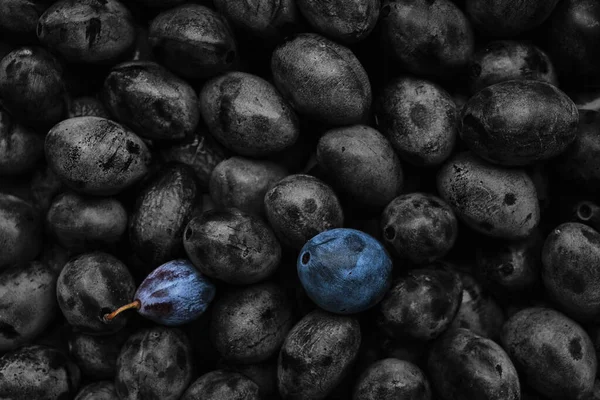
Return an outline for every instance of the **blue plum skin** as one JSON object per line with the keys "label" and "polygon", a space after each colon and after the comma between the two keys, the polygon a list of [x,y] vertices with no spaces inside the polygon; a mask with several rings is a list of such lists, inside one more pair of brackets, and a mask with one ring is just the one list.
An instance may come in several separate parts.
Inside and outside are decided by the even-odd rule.
{"label": "blue plum skin", "polygon": [[386,250],[381,243],[371,236],[358,230],[343,228],[338,228],[320,233],[307,242],[302,249],[297,260],[297,269],[300,280],[308,296],[320,307],[327,311],[339,314],[352,314],[360,312],[372,307],[380,301],[391,286],[392,276],[392,262]]}
{"label": "blue plum skin", "polygon": [[140,301],[141,306],[138,312],[143,316],[157,323],[168,326],[178,326],[193,321],[205,312],[215,295],[216,290],[214,284],[206,277],[197,270],[189,260],[182,259],[171,261],[161,265],[150,273],[138,288],[134,298]]}

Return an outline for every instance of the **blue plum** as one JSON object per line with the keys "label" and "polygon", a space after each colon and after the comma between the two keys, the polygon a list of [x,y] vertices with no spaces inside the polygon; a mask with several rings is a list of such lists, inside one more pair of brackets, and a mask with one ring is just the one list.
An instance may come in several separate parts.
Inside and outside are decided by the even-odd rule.
{"label": "blue plum", "polygon": [[381,300],[391,284],[392,274],[392,262],[383,245],[370,235],[354,229],[340,228],[323,232],[315,236],[304,245],[298,257],[297,266],[299,278],[308,296],[319,306],[328,311],[341,314],[351,314],[360,312],[372,307]]}
{"label": "blue plum", "polygon": [[133,302],[124,306],[113,312],[104,316],[104,322],[111,322],[120,312],[130,309],[136,309],[140,315],[162,325],[171,326],[176,326],[191,322],[204,313],[215,296],[216,289],[213,283],[195,268],[188,259],[179,259],[165,263],[154,270],[145,278],[136,291]]}

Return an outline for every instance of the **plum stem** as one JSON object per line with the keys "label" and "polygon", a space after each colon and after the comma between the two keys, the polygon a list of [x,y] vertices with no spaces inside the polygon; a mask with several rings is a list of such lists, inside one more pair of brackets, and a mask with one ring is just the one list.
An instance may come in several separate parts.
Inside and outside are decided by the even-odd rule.
{"label": "plum stem", "polygon": [[103,321],[105,322],[109,322],[111,321],[118,315],[122,312],[131,309],[136,309],[136,310],[140,309],[141,305],[140,301],[136,299],[132,302],[123,306],[112,312],[103,316]]}

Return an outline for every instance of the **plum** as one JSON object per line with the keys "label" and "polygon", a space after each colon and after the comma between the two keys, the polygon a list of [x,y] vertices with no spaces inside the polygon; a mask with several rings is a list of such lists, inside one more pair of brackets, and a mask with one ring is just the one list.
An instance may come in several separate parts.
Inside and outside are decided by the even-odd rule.
{"label": "plum", "polygon": [[501,337],[501,344],[511,358],[525,382],[534,389],[551,400],[568,399],[583,399],[592,392],[597,368],[596,354],[591,339],[581,326],[560,312],[548,308],[538,307],[530,307],[522,310],[513,315],[504,325]]}
{"label": "plum", "polygon": [[238,58],[236,41],[230,26],[227,21],[222,15],[208,7],[202,5],[189,3],[181,5],[164,11],[151,21],[149,28],[149,43],[157,59],[165,66],[183,77],[188,79],[209,78],[224,72],[234,67]]}
{"label": "plum", "polygon": [[358,353],[361,341],[361,332],[358,320],[352,317],[332,314],[321,310],[317,310],[308,314],[295,325],[287,336],[279,354],[277,375],[279,392],[283,398],[298,400],[321,400],[326,398],[348,373]]}
{"label": "plum", "polygon": [[103,198],[83,196],[73,192],[67,192],[57,196],[52,203],[46,216],[47,227],[55,236],[60,245],[74,252],[81,252],[106,248],[117,243],[123,236],[127,227],[127,212],[122,204],[114,198]]}
{"label": "plum", "polygon": [[396,279],[378,307],[378,324],[383,331],[391,337],[424,340],[430,340],[437,337],[449,328],[460,306],[462,297],[462,283],[458,274],[447,266],[411,270],[405,275]]}
{"label": "plum", "polygon": [[565,314],[578,321],[587,322],[596,321],[600,316],[600,272],[596,267],[600,262],[600,233],[588,226],[580,223],[571,222],[558,225],[546,238],[542,252],[542,281],[547,292]]}
{"label": "plum", "polygon": [[0,398],[11,399],[38,399],[59,400],[72,397],[76,394],[80,379],[80,371],[76,364],[58,350],[47,346],[33,345],[28,345],[8,353],[0,358]]}
{"label": "plum", "polygon": [[385,86],[376,101],[376,119],[377,125],[383,134],[388,138],[395,149],[403,160],[413,165],[430,167],[439,165],[447,159],[454,149],[458,133],[458,110],[454,101],[444,89],[434,82],[409,76],[403,76],[391,80]]}
{"label": "plum", "polygon": [[187,225],[184,232],[184,247],[187,254],[198,270],[210,277],[216,278],[231,284],[249,284],[261,281],[273,274],[279,266],[281,259],[281,246],[270,227],[258,217],[235,209],[216,209],[205,212],[201,215],[192,219]]}
{"label": "plum", "polygon": [[272,84],[257,76],[241,72],[229,72],[212,79],[203,86],[199,94],[200,112],[212,135],[227,148],[240,155],[256,157],[261,157],[281,151],[293,145],[301,132],[296,114],[287,101],[283,98]]}
{"label": "plum", "polygon": [[203,375],[193,382],[183,395],[180,400],[221,400],[228,399],[235,400],[239,399],[248,400],[259,400],[260,398],[258,385],[251,380],[240,373],[222,370],[216,370]]}
{"label": "plum", "polygon": [[392,277],[392,262],[387,252],[381,243],[371,236],[358,230],[343,228],[338,228],[323,232],[310,239],[303,247],[298,256],[297,265],[298,275],[304,289],[309,297],[320,307],[330,312],[341,314],[351,314],[364,311],[376,305],[383,297],[391,285]]}
{"label": "plum", "polygon": [[295,0],[258,0],[237,2],[233,2],[229,0],[214,0],[215,7],[233,24],[245,32],[263,39],[273,41],[285,36],[298,30],[300,26],[300,15]]}
{"label": "plum", "polygon": [[180,398],[192,380],[192,371],[193,365],[190,342],[183,332],[175,328],[154,327],[139,330],[128,339],[123,346],[117,362],[117,372],[115,380],[116,391],[120,400],[145,400],[149,399],[176,400]]}
{"label": "plum", "polygon": [[141,138],[124,126],[105,118],[87,116],[67,119],[54,126],[48,133],[45,140],[45,153],[48,164],[66,185],[79,192],[95,195],[113,195],[138,182],[145,176],[148,171],[151,156],[148,148]]}
{"label": "plum", "polygon": [[12,266],[17,265],[31,261],[38,255],[42,248],[43,240],[42,223],[39,213],[32,205],[32,204],[12,195],[0,193],[0,242],[4,245],[0,256],[0,271]]}
{"label": "plum", "polygon": [[380,224],[383,235],[384,242],[390,245],[402,259],[409,260],[416,264],[424,264],[432,262],[445,256],[455,244],[458,233],[458,222],[450,206],[438,197],[425,193],[414,192],[397,197],[390,202],[383,211]]}
{"label": "plum", "polygon": [[71,259],[62,270],[57,281],[56,291],[59,307],[70,325],[84,333],[95,334],[109,334],[114,333],[123,328],[128,319],[123,318],[110,325],[104,324],[102,318],[105,313],[130,301],[135,291],[135,285],[127,267],[119,260],[109,253],[99,252],[84,253]]}
{"label": "plum", "polygon": [[333,129],[326,132],[319,140],[316,152],[316,156],[319,167],[335,182],[336,188],[354,202],[368,206],[383,207],[401,192],[404,178],[401,163],[390,142],[379,131],[364,125],[357,125]]}
{"label": "plum", "polygon": [[212,282],[199,272],[189,260],[180,259],[168,262],[155,269],[145,278],[137,289],[133,297],[133,301],[120,307],[114,311],[110,310],[102,315],[102,320],[108,324],[112,324],[116,317],[124,311],[135,308],[139,314],[159,324],[170,326],[179,326],[190,322],[200,317],[206,310],[214,298],[216,290]]}
{"label": "plum", "polygon": [[142,61],[131,61],[113,67],[104,82],[103,95],[108,111],[120,122],[128,126],[141,137],[150,139],[171,140],[183,139],[194,132],[200,120],[200,114],[198,108],[198,98],[193,88],[185,81],[173,74],[165,68],[154,62]]}
{"label": "plum", "polygon": [[232,289],[217,301],[213,307],[210,326],[210,334],[211,342],[222,357],[227,361],[238,364],[245,364],[261,362],[276,354],[293,324],[291,304],[282,288],[272,283],[261,283],[241,288]]}
{"label": "plum", "polygon": [[0,175],[18,175],[31,171],[44,155],[44,138],[33,130],[23,125],[14,119],[0,104]]}
{"label": "plum", "polygon": [[366,72],[356,56],[346,47],[336,43],[320,35],[312,33],[302,33],[288,39],[274,50],[271,60],[271,70],[276,88],[287,98],[298,113],[315,120],[332,125],[349,125],[365,123],[370,113],[372,98],[371,86]]}
{"label": "plum", "polygon": [[478,155],[490,162],[510,166],[522,166],[549,159],[561,154],[575,140],[579,121],[579,113],[573,101],[564,93],[554,86],[546,82],[531,80],[513,80],[495,84],[480,91],[471,97],[463,109],[461,117],[462,122],[461,137],[468,147]]}
{"label": "plum", "polygon": [[200,190],[198,186],[194,172],[188,166],[181,164],[174,164],[166,167],[153,176],[138,195],[129,223],[129,238],[133,250],[141,260],[149,264],[150,270],[166,262],[183,255],[183,234],[187,224],[193,216],[201,207]]}
{"label": "plum", "polygon": [[34,261],[28,264],[16,266],[0,272],[0,306],[0,353],[12,350],[30,342],[44,332],[55,316],[58,309],[56,298],[56,286],[57,274],[44,263]]}
{"label": "plum", "polygon": [[285,168],[273,162],[235,156],[222,161],[214,167],[210,176],[209,187],[210,196],[216,205],[223,208],[236,208],[244,212],[256,215],[264,215],[264,198],[266,193],[276,183],[289,174]]}
{"label": "plum", "polygon": [[464,13],[451,0],[384,0],[380,11],[381,38],[390,52],[400,63],[402,67],[413,74],[434,77],[448,78],[458,73],[467,66],[468,62],[474,51],[474,37],[471,25]]}
{"label": "plum", "polygon": [[540,209],[535,186],[525,171],[520,169],[507,169],[490,164],[479,158],[470,152],[463,152],[455,155],[442,166],[437,175],[437,187],[441,196],[453,209],[459,219],[476,231],[495,238],[519,239],[528,237],[538,225],[540,220]]}
{"label": "plum", "polygon": [[341,42],[351,44],[365,39],[374,29],[379,16],[380,6],[380,0],[328,0],[324,1],[314,0],[297,0],[297,4],[299,9],[309,23],[317,32]]}
{"label": "plum", "polygon": [[63,76],[63,67],[60,61],[44,48],[36,46],[18,48],[7,54],[0,62],[0,95],[4,105],[12,114],[18,120],[37,129],[47,129],[60,121],[64,117],[67,107],[67,99],[66,86]]}
{"label": "plum", "polygon": [[59,0],[51,5],[40,18],[37,25],[37,36],[41,43],[64,57],[71,62],[82,63],[113,63],[118,60],[131,50],[135,42],[136,33],[132,16],[127,7],[117,0]]}
{"label": "plum", "polygon": [[117,398],[116,390],[113,382],[109,381],[96,381],[98,382],[91,383],[81,388],[77,394],[74,400],[116,400]]}
{"label": "plum", "polygon": [[528,42],[511,40],[499,40],[490,42],[474,54],[469,66],[469,83],[470,91],[474,94],[488,86],[498,83],[511,80],[535,80],[544,81],[558,87],[558,77],[552,62],[546,53],[538,47]]}
{"label": "plum", "polygon": [[515,36],[540,26],[551,14],[559,0],[531,0],[526,2],[522,2],[513,0],[501,0],[497,1],[492,4],[483,0],[466,0],[465,5],[466,11],[474,26],[479,30],[488,35],[506,38]]}
{"label": "plum", "polygon": [[353,395],[352,400],[394,400],[398,399],[425,400],[432,400],[432,395],[430,385],[428,380],[423,371],[415,365],[409,362],[391,358],[387,358],[376,362],[367,368],[360,377],[356,384]]}
{"label": "plum", "polygon": [[328,185],[315,177],[303,174],[293,174],[279,181],[266,193],[264,201],[267,219],[277,236],[284,245],[299,249],[311,238],[323,231],[341,227],[343,223],[344,217],[340,202],[334,190]]}
{"label": "plum", "polygon": [[520,400],[520,384],[516,369],[508,355],[498,344],[491,340],[480,336],[467,329],[460,328],[449,331],[436,340],[431,347],[427,365],[432,384],[441,399],[448,400],[459,399],[482,400]]}

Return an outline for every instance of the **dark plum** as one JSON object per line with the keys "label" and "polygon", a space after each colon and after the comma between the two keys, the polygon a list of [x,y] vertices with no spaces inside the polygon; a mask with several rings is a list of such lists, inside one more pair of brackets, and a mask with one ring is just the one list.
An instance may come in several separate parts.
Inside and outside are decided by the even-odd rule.
{"label": "dark plum", "polygon": [[219,208],[236,208],[244,212],[256,215],[264,215],[264,198],[267,191],[276,183],[288,175],[285,168],[273,162],[234,156],[225,160],[215,166],[210,176],[209,189],[211,198]]}
{"label": "dark plum", "polygon": [[226,363],[226,370],[238,372],[247,377],[259,386],[259,395],[266,399],[275,398],[278,391],[277,384],[277,366],[276,359],[271,358],[265,362],[250,364],[236,364]]}
{"label": "dark plum", "polygon": [[374,129],[364,125],[356,125],[347,127],[333,129],[326,132],[318,141],[316,158],[320,168],[335,181],[336,187],[353,201],[369,206],[383,207],[401,192],[403,185],[403,172],[400,161],[391,144],[381,133]]}
{"label": "dark plum", "polygon": [[127,329],[123,329],[113,335],[99,336],[89,335],[77,332],[73,332],[68,341],[68,347],[69,353],[74,362],[78,365],[83,375],[91,378],[95,380],[104,379],[110,379],[114,377],[116,373],[117,360],[122,346],[127,339],[130,333]]}
{"label": "dark plum", "polygon": [[478,155],[490,162],[510,166],[526,165],[552,158],[563,152],[576,138],[579,114],[574,102],[564,93],[550,83],[534,80],[514,80],[503,82],[487,87],[471,97],[463,109],[461,117],[462,122],[461,137],[468,147]]}
{"label": "dark plum", "polygon": [[241,30],[249,33],[254,36],[268,40],[274,41],[298,30],[300,25],[300,15],[297,8],[295,0],[260,0],[233,2],[229,0],[213,0],[216,8],[230,21]]}
{"label": "dark plum", "polygon": [[476,248],[476,262],[477,266],[475,274],[485,287],[500,298],[509,299],[521,297],[527,297],[540,286],[541,279],[540,274],[543,239],[539,233],[535,231],[529,238],[514,241],[500,240],[495,239],[481,242]]}
{"label": "dark plum", "polygon": [[234,363],[254,363],[264,361],[276,353],[280,348],[293,323],[291,303],[282,288],[272,283],[262,283],[242,288],[232,289],[217,301],[213,306],[210,326],[210,335],[213,346],[225,360]]}
{"label": "dark plum", "polygon": [[241,155],[256,157],[260,157],[282,151],[291,146],[295,143],[300,133],[300,129],[297,117],[292,108],[271,83],[257,76],[242,72],[230,72],[212,79],[203,86],[199,94],[200,112],[212,135],[227,148]]}
{"label": "dark plum", "polygon": [[472,94],[494,84],[511,80],[537,80],[547,82],[558,87],[558,78],[552,62],[546,53],[538,47],[529,42],[506,40],[491,41],[475,53],[469,66],[469,86]]}
{"label": "dark plum", "polygon": [[117,400],[118,398],[115,387],[114,383],[110,381],[100,381],[91,383],[81,388],[77,394],[74,400]]}
{"label": "dark plum", "polygon": [[196,269],[192,263],[188,260],[181,259],[168,262],[160,266],[150,273],[139,286],[133,298],[133,302],[124,305],[112,312],[103,314],[103,321],[111,325],[117,316],[128,309],[136,309],[139,314],[159,324],[170,326],[176,326],[188,323],[198,318],[205,312],[215,295],[216,290],[214,285]]}
{"label": "dark plum", "polygon": [[59,244],[70,251],[79,252],[106,248],[117,243],[123,236],[127,228],[127,211],[119,201],[113,198],[103,197],[91,197],[83,196],[73,192],[66,192],[56,197],[52,203],[46,215],[47,228],[54,234]]}
{"label": "dark plum", "polygon": [[197,269],[206,275],[233,284],[249,284],[261,281],[273,274],[279,266],[281,259],[281,246],[270,227],[258,217],[235,209],[225,209],[221,210],[213,209],[202,214],[190,220],[185,229],[183,243],[186,253]]}
{"label": "dark plum", "polygon": [[438,165],[448,158],[454,149],[458,131],[458,111],[453,99],[441,86],[429,81],[407,76],[396,78],[386,84],[376,103],[376,117],[377,125],[381,131],[389,140],[402,159],[416,166],[434,166]]}
{"label": "dark plum", "polygon": [[520,382],[514,365],[506,352],[496,342],[478,335],[466,329],[459,328],[448,332],[434,342],[431,348],[428,360],[428,370],[432,385],[442,400],[466,399],[473,400],[521,400],[521,394]]}
{"label": "dark plum", "polygon": [[193,216],[201,207],[201,196],[194,172],[184,164],[175,164],[164,168],[155,175],[138,195],[129,224],[129,238],[133,250],[139,258],[149,264],[151,270],[155,267],[175,258],[183,255],[183,234],[187,224]]}
{"label": "dark plum", "polygon": [[575,140],[566,150],[563,154],[556,159],[552,166],[555,170],[559,178],[575,186],[594,192],[600,190],[600,112],[591,110],[579,110],[580,116],[579,125]]}
{"label": "dark plum", "polygon": [[504,313],[502,309],[490,294],[484,290],[478,281],[472,275],[465,273],[460,273],[462,284],[462,299],[458,310],[449,328],[449,329],[460,328],[465,328],[480,336],[497,341],[499,338],[503,324],[505,320]]}
{"label": "dark plum", "polygon": [[115,122],[104,118],[87,116],[67,119],[54,126],[48,133],[45,140],[45,149],[46,159],[49,165],[65,184],[74,190],[88,194],[105,196],[116,194],[141,180],[148,171],[151,157],[150,152],[144,141],[127,128]]}
{"label": "dark plum", "polygon": [[[600,3],[594,0],[565,0],[558,3],[549,21],[548,41],[551,45],[548,48],[551,56],[565,81],[571,81],[586,86],[597,86],[600,82],[600,56],[596,49],[596,45],[600,40]],[[548,3],[557,2],[553,0]]]}
{"label": "dark plum", "polygon": [[139,61],[133,61],[120,64],[112,68],[104,82],[103,97],[109,112],[120,122],[128,126],[141,137],[151,139],[171,140],[182,139],[194,132],[200,120],[200,114],[198,108],[198,98],[193,88],[186,82],[155,62]]}
{"label": "dark plum", "polygon": [[183,400],[260,400],[259,389],[258,385],[242,374],[235,372],[223,370],[216,370],[203,375],[193,382],[180,399]]}
{"label": "dark plum", "polygon": [[116,0],[59,0],[51,5],[40,18],[37,27],[37,35],[41,43],[64,57],[71,62],[82,63],[107,63],[114,62],[131,50],[135,42],[135,28],[131,13],[123,4]]}
{"label": "dark plum", "polygon": [[18,175],[28,172],[34,168],[36,164],[44,156],[44,138],[40,135],[17,121],[0,105],[0,175]]}
{"label": "dark plum", "polygon": [[233,33],[227,21],[222,15],[208,7],[197,4],[184,4],[164,11],[151,21],[149,28],[149,42],[156,58],[167,67],[185,78],[209,78],[224,72],[234,67],[238,59],[237,46]]}
{"label": "dark plum", "polygon": [[2,243],[2,250],[0,254],[0,271],[11,266],[28,262],[32,260],[38,255],[42,248],[43,243],[42,228],[42,222],[39,214],[32,204],[12,195],[0,193],[0,243]]}
{"label": "dark plum", "polygon": [[192,381],[193,360],[191,354],[192,349],[188,338],[179,329],[162,327],[155,327],[139,330],[128,339],[123,346],[117,362],[117,374],[115,380],[115,385],[118,397],[122,400],[147,400],[151,399],[170,400],[178,400]]}
{"label": "dark plum", "polygon": [[359,378],[354,389],[352,400],[396,400],[400,399],[421,400],[432,400],[432,395],[430,385],[428,380],[423,371],[413,363],[392,358],[387,358],[376,362],[369,366]]}
{"label": "dark plum", "polygon": [[288,99],[297,112],[311,119],[332,125],[352,125],[366,122],[369,117],[372,99],[371,86],[366,72],[354,53],[347,48],[317,34],[311,33],[302,33],[286,41],[276,48],[271,59],[271,70],[275,84],[284,97]]}
{"label": "dark plum", "polygon": [[166,162],[175,162],[185,164],[193,169],[202,188],[208,188],[211,177],[211,173],[218,164],[227,158],[227,152],[208,132],[206,128],[200,123],[195,133],[182,140],[161,147],[160,154]]}
{"label": "dark plum", "polygon": [[276,234],[283,244],[294,248],[299,249],[311,238],[321,232],[343,226],[344,216],[338,197],[332,188],[322,181],[312,176],[301,174],[295,174],[282,179],[267,192],[264,199],[267,218]]}
{"label": "dark plum", "polygon": [[95,97],[89,96],[83,96],[72,99],[68,108],[68,117],[71,118],[87,116],[93,116],[103,118],[110,118],[109,114],[106,108],[102,102]]}
{"label": "dark plum", "polygon": [[14,50],[5,56],[0,62],[0,95],[4,105],[16,119],[35,128],[46,129],[60,121],[66,113],[67,103],[66,88],[63,76],[63,67],[56,57],[46,50],[40,47],[22,47]]}
{"label": "dark plum", "polygon": [[341,314],[351,314],[364,311],[376,305],[383,297],[391,285],[392,277],[392,262],[387,252],[381,243],[371,236],[358,230],[343,228],[338,228],[323,232],[310,239],[303,247],[298,256],[297,265],[298,275],[304,289],[309,297],[320,307],[330,312]]}
{"label": "dark plum", "polygon": [[58,279],[56,290],[58,303],[67,321],[75,328],[84,333],[95,334],[108,334],[116,332],[124,326],[128,319],[123,318],[110,325],[104,323],[102,317],[108,311],[116,308],[130,301],[135,291],[135,284],[126,266],[111,254],[100,252],[91,252],[73,258],[65,265]]}
{"label": "dark plum", "polygon": [[0,31],[18,40],[23,39],[30,40],[36,38],[36,28],[40,17],[48,7],[52,4],[54,0],[6,0],[2,2],[2,13],[0,13]]}
{"label": "dark plum", "polygon": [[399,0],[384,0],[380,15],[381,37],[390,53],[399,61],[403,68],[414,74],[438,77],[448,77],[458,73],[465,68],[474,50],[474,36],[470,23],[462,11],[451,0]]}
{"label": "dark plum", "polygon": [[600,231],[600,207],[595,202],[587,201],[581,201],[574,206],[574,218],[575,222],[579,222],[589,226],[596,230],[596,231]]}
{"label": "dark plum", "polygon": [[432,262],[445,256],[454,245],[458,234],[458,223],[453,211],[444,201],[433,195],[419,192],[399,196],[391,201],[384,210],[381,216],[381,226],[384,242],[390,245],[402,259],[408,260],[416,264],[423,264]]}
{"label": "dark plum", "polygon": [[420,340],[430,340],[437,337],[449,328],[460,306],[462,297],[462,283],[458,274],[448,267],[413,270],[396,280],[379,305],[379,326],[391,337],[402,337]]}
{"label": "dark plum", "polygon": [[361,332],[358,320],[352,317],[331,314],[321,310],[317,310],[310,313],[300,320],[292,329],[287,336],[278,357],[278,384],[279,392],[284,399],[305,400],[320,400],[325,399],[349,372],[357,356],[361,341]]}
{"label": "dark plum", "polygon": [[296,0],[298,7],[311,26],[318,32],[341,42],[352,43],[364,40],[374,29],[379,16],[380,6],[380,0],[328,0],[324,1],[316,0]]}
{"label": "dark plum", "polygon": [[57,274],[45,264],[34,261],[26,265],[20,265],[0,272],[0,331],[0,353],[16,349],[18,347],[29,343],[43,333],[55,316],[58,309],[56,298],[56,284]]}
{"label": "dark plum", "polygon": [[547,292],[565,314],[578,321],[587,322],[597,321],[600,316],[600,271],[592,266],[600,264],[600,233],[588,226],[580,223],[571,222],[558,225],[547,237],[542,251],[542,281]]}
{"label": "dark plum", "polygon": [[559,0],[531,0],[526,2],[522,2],[517,0],[498,0],[491,4],[484,0],[466,0],[465,5],[466,11],[473,25],[479,30],[488,35],[505,38],[517,36],[522,33],[533,29],[541,25],[551,14]]}
{"label": "dark plum", "polygon": [[55,400],[70,399],[76,394],[80,379],[80,372],[78,367],[60,351],[47,346],[28,345],[6,354],[0,358],[0,398],[17,400],[26,399],[42,399]]}
{"label": "dark plum", "polygon": [[523,309],[512,316],[504,325],[501,338],[501,344],[513,361],[523,380],[531,387],[551,400],[576,399],[581,399],[590,394],[593,389],[597,367],[596,353],[591,339],[581,326],[561,313],[548,308],[532,307]]}
{"label": "dark plum", "polygon": [[532,180],[524,170],[518,169],[507,169],[490,164],[469,152],[462,152],[454,156],[444,164],[437,174],[437,188],[440,195],[453,209],[458,218],[471,228],[478,232],[495,238],[520,239],[528,237],[538,225],[540,220],[540,209],[536,189]]}

